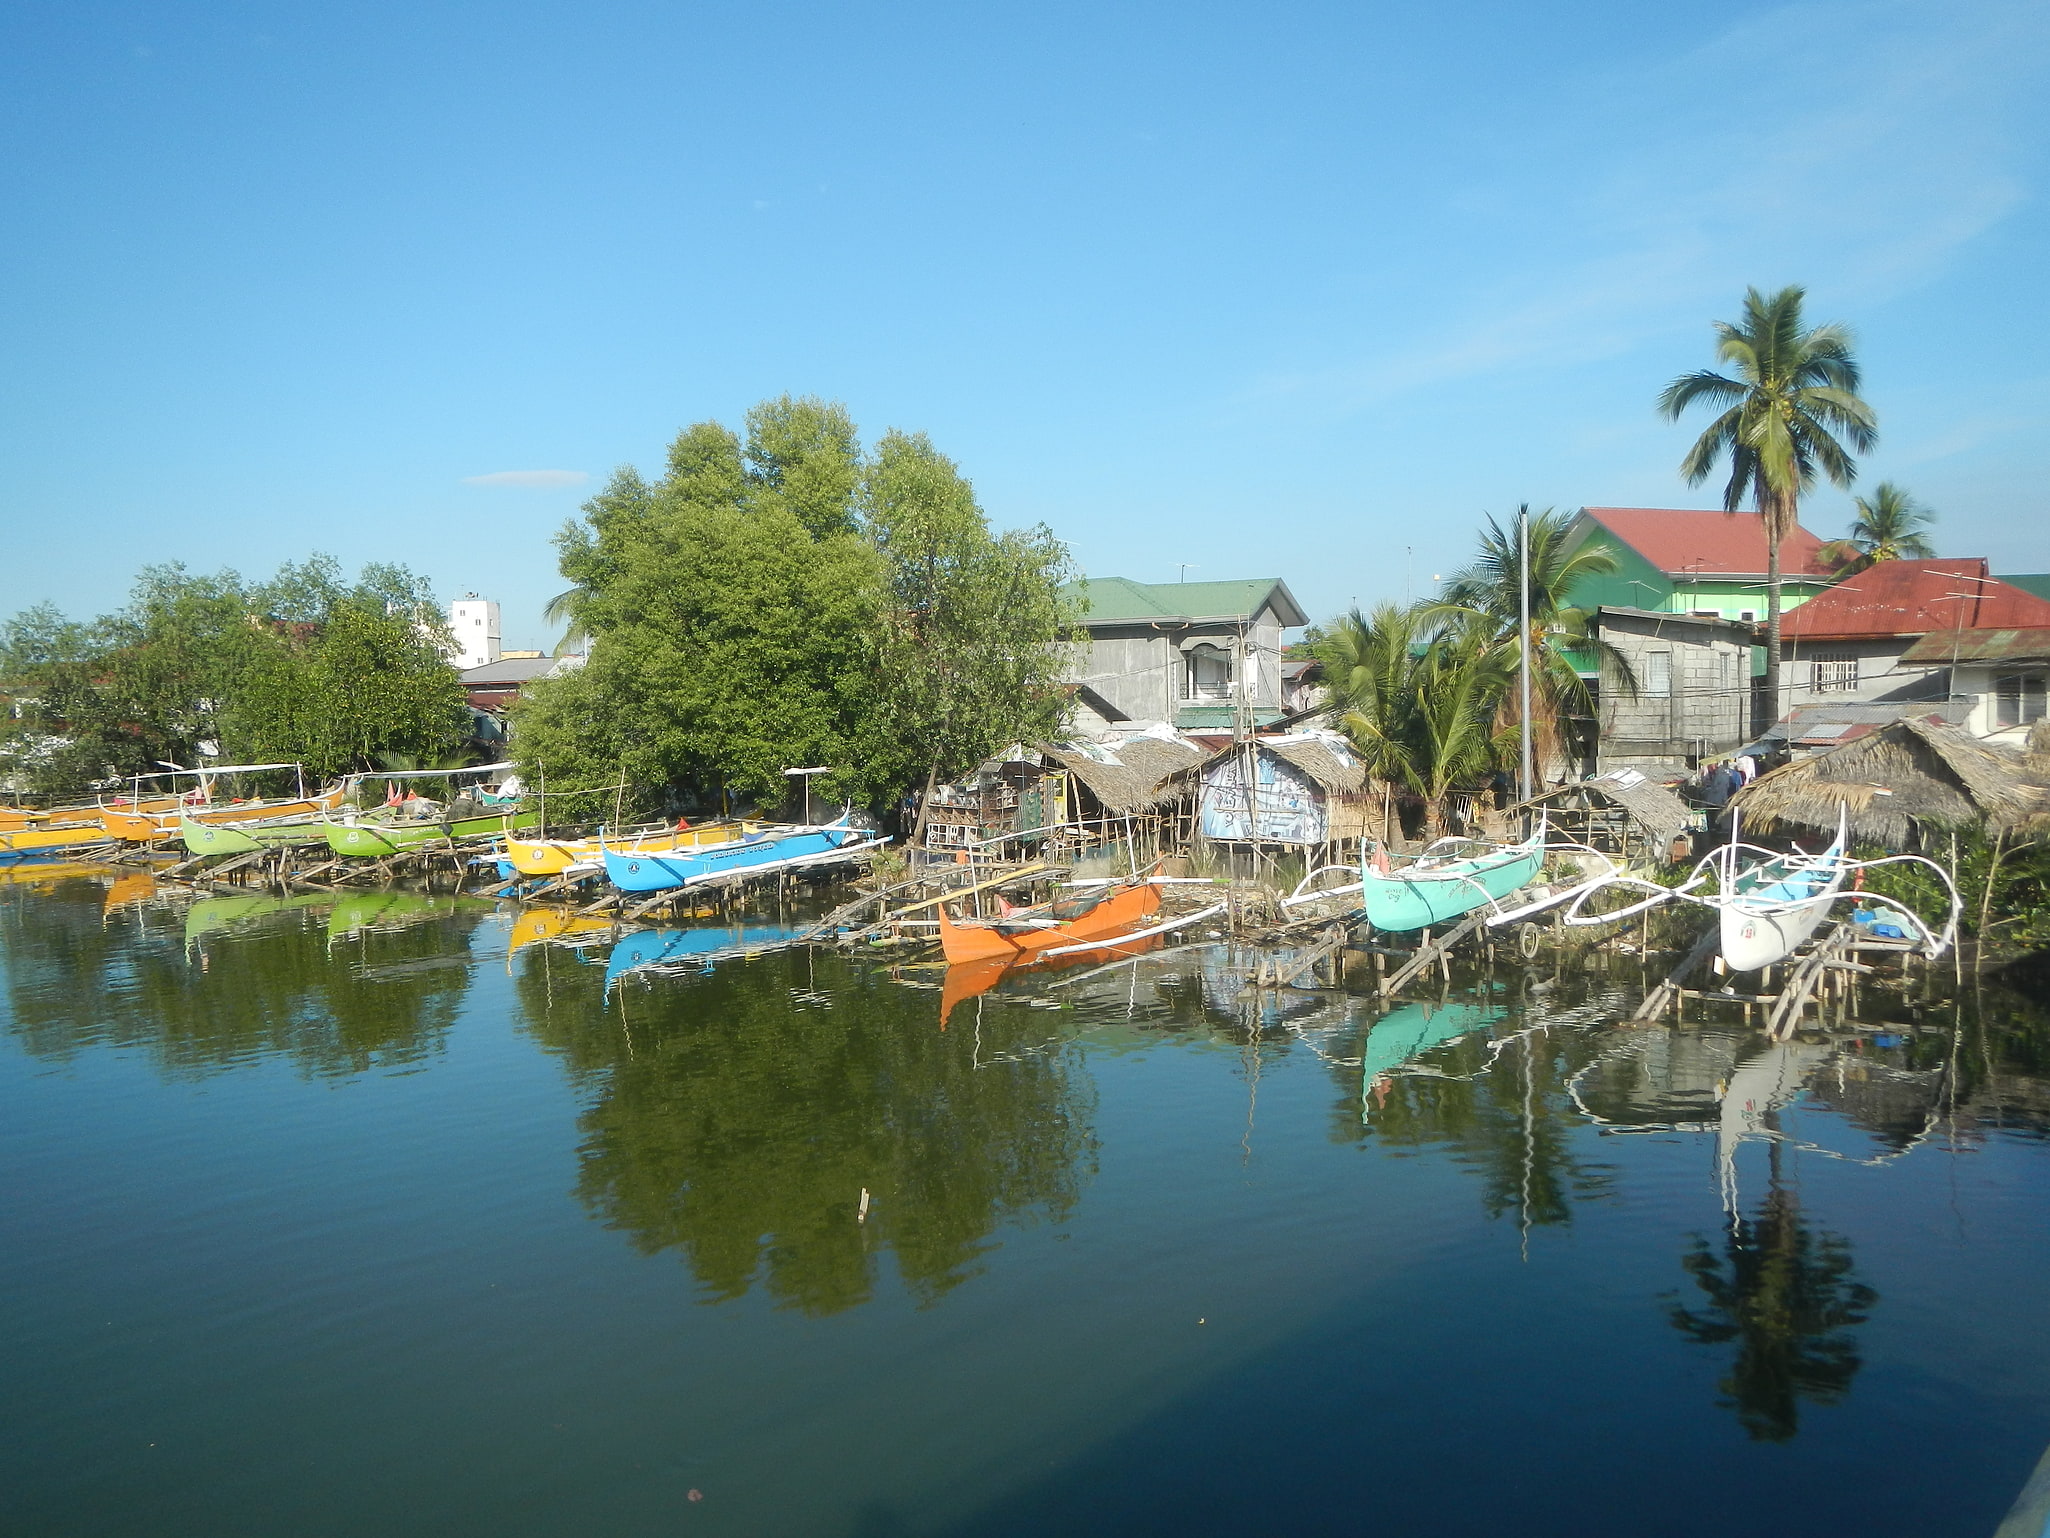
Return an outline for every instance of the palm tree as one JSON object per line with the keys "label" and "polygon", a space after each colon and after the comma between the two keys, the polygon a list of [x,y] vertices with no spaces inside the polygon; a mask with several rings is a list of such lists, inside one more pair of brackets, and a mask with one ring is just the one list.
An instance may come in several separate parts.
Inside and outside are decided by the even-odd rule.
{"label": "palm tree", "polygon": [[1867,452],[1877,440],[1876,415],[1857,393],[1861,379],[1848,329],[1836,323],[1803,329],[1803,288],[1791,285],[1769,296],[1748,288],[1741,323],[1715,322],[1718,358],[1734,370],[1736,378],[1706,370],[1678,377],[1659,394],[1658,409],[1671,421],[1696,404],[1726,407],[1693,444],[1679,468],[1690,485],[1701,483],[1726,456],[1731,470],[1724,494],[1725,511],[1737,512],[1748,494],[1754,501],[1767,539],[1767,707],[1772,720],[1778,720],[1781,653],[1781,543],[1797,527],[1799,498],[1820,472],[1836,485],[1849,488],[1857,468],[1847,448]]}
{"label": "palm tree", "polygon": [[1874,487],[1871,498],[1855,498],[1856,513],[1847,539],[1828,543],[1824,550],[1839,561],[1839,572],[1847,577],[1883,561],[1932,558],[1936,551],[1924,531],[1935,523],[1936,513],[1895,482],[1883,482]]}
{"label": "palm tree", "polygon": [[[1565,757],[1565,718],[1592,713],[1595,701],[1576,665],[1580,658],[1607,664],[1625,692],[1635,694],[1637,680],[1625,654],[1600,637],[1590,612],[1570,603],[1572,592],[1584,579],[1612,574],[1620,568],[1614,555],[1600,546],[1571,547],[1568,538],[1578,513],[1550,509],[1532,514],[1526,503],[1506,529],[1490,514],[1481,533],[1479,558],[1452,577],[1433,613],[1455,621],[1472,620],[1487,629],[1507,652],[1504,661],[1512,670],[1519,665],[1522,567],[1519,530],[1527,516],[1530,545],[1528,567],[1534,735],[1539,765]],[[1520,703],[1514,689],[1504,693],[1500,726],[1514,728]]]}
{"label": "palm tree", "polygon": [[1369,617],[1356,608],[1323,633],[1315,644],[1340,721],[1370,774],[1408,790],[1424,802],[1429,836],[1443,833],[1447,801],[1454,790],[1484,778],[1499,762],[1500,744],[1492,723],[1514,674],[1483,625],[1433,620],[1424,608],[1382,604]]}

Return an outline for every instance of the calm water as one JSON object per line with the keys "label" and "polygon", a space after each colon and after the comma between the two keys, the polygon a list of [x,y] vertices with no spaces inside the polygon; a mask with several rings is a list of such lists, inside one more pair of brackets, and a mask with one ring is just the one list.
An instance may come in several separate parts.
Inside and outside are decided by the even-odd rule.
{"label": "calm water", "polygon": [[1,1360],[0,1529],[31,1535],[1733,1534],[1991,1535],[2050,1437],[2050,1022],[1991,990],[1960,1011],[1866,998],[1860,1015],[1895,1027],[1771,1049],[1735,1021],[1622,1031],[1623,981],[1511,973],[1378,1022],[1362,1000],[1310,992],[1249,1018],[1221,946],[1171,948],[1114,971],[989,980],[790,951],[741,957],[777,925],[567,948],[485,904],[400,898],[190,901],[85,876],[0,886]]}

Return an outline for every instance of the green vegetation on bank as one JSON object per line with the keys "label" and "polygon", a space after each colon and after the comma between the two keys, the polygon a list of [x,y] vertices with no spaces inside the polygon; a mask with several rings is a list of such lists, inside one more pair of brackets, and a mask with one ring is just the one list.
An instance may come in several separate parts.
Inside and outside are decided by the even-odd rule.
{"label": "green vegetation on bank", "polygon": [[1071,573],[1065,547],[1045,529],[992,533],[965,477],[924,435],[890,431],[866,452],[844,406],[786,396],[750,410],[742,434],[714,421],[689,426],[671,444],[664,476],[652,483],[624,468],[558,537],[562,573],[574,585],[554,606],[591,644],[588,664],[535,686],[515,714],[515,751],[525,771],[557,785],[626,784],[644,812],[731,795],[772,804],[785,793],[785,769],[823,766],[819,794],[883,806],[911,788],[967,770],[1006,743],[1057,729],[1064,645],[1073,627],[1058,592]]}
{"label": "green vegetation on bank", "polygon": [[382,754],[439,756],[459,747],[470,733],[463,693],[443,651],[445,631],[427,583],[401,566],[370,565],[351,583],[332,559],[318,555],[252,584],[231,571],[199,576],[176,564],[144,568],[125,609],[87,621],[71,621],[46,604],[20,614],[0,629],[0,676],[13,707],[0,740],[0,774],[35,796],[59,799],[80,797],[97,781],[201,763],[299,761],[313,777],[375,767]]}

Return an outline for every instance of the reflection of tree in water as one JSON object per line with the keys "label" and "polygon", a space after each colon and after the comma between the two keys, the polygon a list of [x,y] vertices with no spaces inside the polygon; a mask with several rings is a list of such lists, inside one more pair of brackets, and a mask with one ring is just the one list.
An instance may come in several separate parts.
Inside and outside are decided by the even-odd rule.
{"label": "reflection of tree in water", "polygon": [[[213,1071],[264,1056],[286,1055],[307,1072],[338,1075],[422,1060],[439,1049],[467,986],[468,935],[485,907],[391,895],[376,916],[379,926],[329,942],[329,900],[280,900],[254,895],[186,909],[157,905],[123,907],[103,915],[103,886],[85,878],[15,896],[0,906],[0,928],[7,954],[10,1032],[28,1052],[58,1061],[95,1046],[145,1050],[168,1074]],[[226,914],[219,929],[186,942],[190,919],[213,910]]]}
{"label": "reflection of tree in water", "polygon": [[1363,1100],[1348,1099],[1340,1105],[1335,1129],[1344,1140],[1370,1138],[1393,1149],[1440,1149],[1481,1179],[1483,1204],[1492,1218],[1512,1213],[1531,1226],[1570,1223],[1573,1203],[1601,1198],[1613,1188],[1613,1167],[1581,1158],[1573,1143],[1585,1126],[1562,1087],[1564,1079],[1591,1058],[1595,1049],[1581,1034],[1536,1030],[1491,1056],[1489,1032],[1477,1031],[1425,1055],[1430,1073],[1392,1072],[1363,1087]]}
{"label": "reflection of tree in water", "polygon": [[[561,950],[524,956],[517,985],[530,1027],[593,1091],[583,1118],[579,1196],[646,1253],[677,1247],[712,1301],[736,1298],[758,1283],[782,1305],[821,1315],[862,1303],[875,1289],[876,1250],[887,1246],[912,1293],[927,1302],[974,1275],[999,1222],[1066,1215],[1093,1167],[1092,1105],[1057,1051],[1005,1058],[1011,1048],[1045,1041],[1028,1027],[1016,1043],[1003,1023],[1024,1012],[994,1009],[978,1028],[970,1010],[957,1011],[951,1032],[937,1030],[937,996],[865,977],[843,959],[786,952],[723,967],[708,977],[625,984],[604,1002],[594,968],[581,968]],[[873,1199],[865,1225],[856,1219],[862,1189]]]}
{"label": "reflection of tree in water", "polygon": [[1683,1264],[1707,1303],[1697,1311],[1674,1301],[1670,1321],[1687,1339],[1703,1345],[1737,1344],[1734,1364],[1719,1384],[1725,1408],[1731,1408],[1754,1440],[1787,1441],[1797,1434],[1799,1400],[1831,1405],[1843,1400],[1861,1363],[1852,1329],[1866,1320],[1879,1294],[1853,1278],[1851,1248],[1846,1238],[1813,1230],[1802,1219],[1797,1197],[1782,1185],[1775,1142],[1771,1188],[1755,1216],[1738,1220],[1717,1248],[1698,1236]]}

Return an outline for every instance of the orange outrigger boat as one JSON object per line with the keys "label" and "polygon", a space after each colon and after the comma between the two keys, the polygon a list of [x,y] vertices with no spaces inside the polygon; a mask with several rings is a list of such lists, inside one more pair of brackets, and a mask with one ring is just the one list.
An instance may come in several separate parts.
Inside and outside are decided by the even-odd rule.
{"label": "orange outrigger boat", "polygon": [[944,904],[938,906],[940,933],[945,959],[951,964],[997,958],[1011,960],[1060,947],[1092,941],[1111,941],[1121,933],[1141,926],[1160,910],[1161,896],[1158,886],[1145,884],[1121,887],[1109,886],[1060,898],[1042,907],[1013,910],[995,919],[957,920],[950,917]]}

